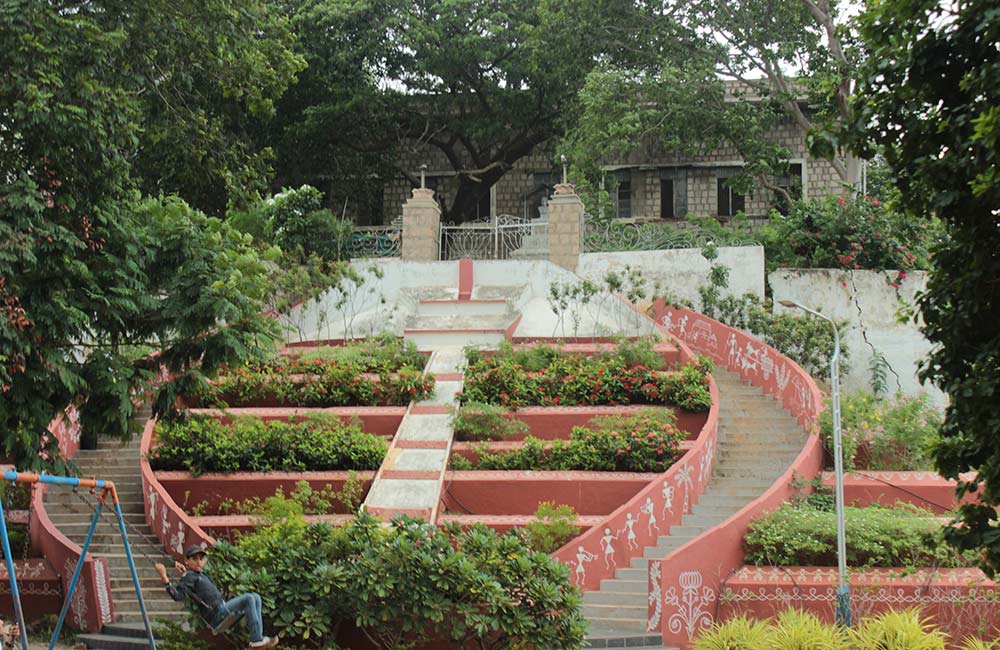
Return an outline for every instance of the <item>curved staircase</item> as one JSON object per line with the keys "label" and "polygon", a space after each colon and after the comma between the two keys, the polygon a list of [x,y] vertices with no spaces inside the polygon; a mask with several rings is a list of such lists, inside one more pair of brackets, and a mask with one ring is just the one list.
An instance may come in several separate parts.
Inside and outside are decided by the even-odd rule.
{"label": "curved staircase", "polygon": [[652,546],[645,548],[642,557],[635,558],[628,568],[618,569],[614,578],[602,581],[599,590],[585,592],[583,612],[591,626],[587,639],[592,648],[627,647],[659,647],[662,641],[658,633],[647,632],[648,590],[647,567],[649,557],[661,558],[724,521],[763,493],[789,466],[802,449],[807,436],[799,422],[762,390],[751,386],[734,373],[717,368],[713,373],[720,395],[718,454],[712,478],[700,499],[683,518],[680,526],[674,526]]}

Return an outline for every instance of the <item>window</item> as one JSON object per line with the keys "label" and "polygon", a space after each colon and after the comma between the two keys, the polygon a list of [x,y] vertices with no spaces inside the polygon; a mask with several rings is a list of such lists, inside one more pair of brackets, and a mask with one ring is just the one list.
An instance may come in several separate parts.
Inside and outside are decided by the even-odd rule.
{"label": "window", "polygon": [[734,216],[741,211],[745,211],[745,196],[736,192],[728,185],[729,178],[717,178],[717,185],[718,194],[717,213],[718,216]]}
{"label": "window", "polygon": [[[792,200],[796,200],[802,198],[803,178],[803,168],[801,163],[791,163],[788,167],[788,171],[787,175],[775,177],[775,185],[787,191]],[[775,203],[774,207],[783,215],[787,215],[790,208],[788,201],[784,196],[776,192]]]}
{"label": "window", "polygon": [[674,183],[673,179],[660,178],[660,219],[674,219],[676,216],[674,202]]}
{"label": "window", "polygon": [[618,185],[616,191],[616,206],[618,218],[630,218],[632,215],[632,195],[631,180],[630,176],[619,177]]}

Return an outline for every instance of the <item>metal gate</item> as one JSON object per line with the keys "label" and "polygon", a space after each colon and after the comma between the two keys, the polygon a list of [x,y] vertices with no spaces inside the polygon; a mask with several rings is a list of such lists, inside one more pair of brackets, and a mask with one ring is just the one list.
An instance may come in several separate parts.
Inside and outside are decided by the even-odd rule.
{"label": "metal gate", "polygon": [[548,257],[548,223],[510,215],[500,215],[494,218],[488,218],[456,225],[441,225],[439,236],[439,254],[441,260],[452,260],[464,258],[477,259],[527,259]]}

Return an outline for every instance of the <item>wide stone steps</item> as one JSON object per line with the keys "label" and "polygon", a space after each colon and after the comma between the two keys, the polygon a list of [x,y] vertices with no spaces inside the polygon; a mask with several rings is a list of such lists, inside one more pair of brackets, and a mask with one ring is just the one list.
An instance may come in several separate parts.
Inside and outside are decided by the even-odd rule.
{"label": "wide stone steps", "polygon": [[[172,567],[173,559],[164,554],[145,518],[139,466],[139,441],[137,437],[126,446],[115,440],[100,440],[96,450],[80,450],[75,459],[81,477],[91,477],[114,482],[126,525],[126,530],[146,609],[150,619],[163,618],[180,622],[187,619],[188,613],[184,605],[173,601],[166,592],[153,566],[156,561]],[[116,623],[105,627],[101,634],[81,635],[77,638],[92,650],[137,650],[148,646],[130,571],[113,505],[109,502],[105,504],[89,550],[90,556],[104,559],[107,564]],[[81,546],[90,526],[97,500],[88,490],[75,494],[69,489],[49,488],[45,499],[47,514],[54,525],[71,540]]]}
{"label": "wide stone steps", "polygon": [[720,392],[720,411],[717,455],[713,475],[704,493],[681,521],[630,562],[629,566],[616,569],[614,578],[601,581],[599,590],[584,593],[583,611],[591,626],[588,636],[594,647],[637,647],[641,644],[658,644],[659,634],[653,643],[646,629],[648,610],[648,564],[651,559],[660,559],[732,516],[770,487],[801,451],[808,437],[797,421],[774,400],[758,389],[743,383],[737,375],[717,370],[714,375]]}

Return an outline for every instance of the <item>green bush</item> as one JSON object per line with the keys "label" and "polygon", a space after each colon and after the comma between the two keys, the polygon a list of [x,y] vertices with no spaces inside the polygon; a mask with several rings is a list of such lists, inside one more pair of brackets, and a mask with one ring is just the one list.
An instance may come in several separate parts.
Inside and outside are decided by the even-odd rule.
{"label": "green bush", "polygon": [[765,650],[770,648],[771,629],[766,622],[751,619],[744,614],[724,622],[714,624],[712,628],[698,635],[694,641],[694,650]]}
{"label": "green bush", "polygon": [[501,407],[475,402],[470,402],[462,405],[453,417],[452,424],[455,434],[455,439],[459,441],[480,441],[503,440],[528,433],[529,428],[527,424],[509,416],[509,410]]}
{"label": "green bush", "polygon": [[454,648],[477,642],[485,647],[528,647],[573,649],[582,647],[586,625],[579,611],[580,599],[577,588],[570,584],[568,568],[544,553],[534,551],[516,534],[501,536],[480,525],[464,532],[452,527],[446,531],[424,521],[399,517],[388,526],[363,512],[354,521],[339,529],[320,524],[307,525],[295,516],[239,538],[235,544],[220,542],[212,551],[209,570],[225,592],[257,591],[264,600],[265,623],[288,645],[311,648],[329,648],[339,621],[354,621],[379,648],[404,648],[414,640],[434,638]]}
{"label": "green bush", "polygon": [[929,619],[923,618],[917,609],[891,610],[874,617],[863,620],[857,627],[851,630],[852,647],[857,650],[944,650],[948,640],[948,636],[931,625]]}
{"label": "green bush", "polygon": [[[702,291],[702,313],[736,329],[748,332],[795,361],[813,376],[819,379],[828,379],[830,375],[829,365],[834,346],[834,339],[831,327],[826,321],[809,315],[792,312],[773,313],[770,300],[763,301],[755,295],[748,293],[739,297],[722,295],[717,290],[713,292]],[[840,373],[846,375],[850,353],[845,341],[841,338]],[[842,332],[847,322],[840,322],[838,326]]]}
{"label": "green bush", "polygon": [[644,354],[640,345],[630,344],[625,353],[607,352],[590,357],[567,354],[558,349],[541,346],[517,352],[503,346],[493,357],[474,352],[467,354],[468,362],[461,398],[463,402],[478,402],[514,408],[533,405],[554,406],[650,404],[659,405],[676,405],[691,411],[705,411],[711,406],[708,376],[713,366],[706,358],[681,366],[671,373],[664,373],[642,363],[631,365],[627,358],[634,359]]}
{"label": "green bush", "polygon": [[[781,613],[775,621],[759,621],[748,618],[745,614],[715,625],[694,640],[694,650],[943,650],[949,645],[947,635],[937,629],[915,609],[903,610],[891,610],[879,615],[862,619],[852,630],[821,622],[813,613],[790,609]],[[967,637],[958,647],[964,650],[989,650],[996,643],[986,643],[976,637]]]}
{"label": "green bush", "polygon": [[[865,445],[868,449],[868,458],[862,469],[877,471],[929,470],[935,468],[930,451],[938,439],[938,430],[942,421],[942,412],[929,403],[929,397],[923,393],[913,399],[900,393],[888,400],[866,392],[856,392],[841,399],[841,425],[845,468],[851,470],[858,466],[858,451]],[[828,448],[832,449],[832,410],[828,404],[820,416],[821,432]]]}
{"label": "green bush", "polygon": [[[218,378],[214,384],[206,386],[198,397],[207,404],[221,403],[232,406],[263,401],[286,405],[318,407],[347,406],[381,406],[406,405],[412,400],[422,400],[433,394],[435,380],[433,375],[423,375],[420,370],[388,361],[371,346],[346,346],[343,351],[315,352],[308,358],[282,357],[229,370]],[[400,346],[402,360],[406,360],[407,348]],[[373,370],[378,372],[377,378],[366,374]],[[382,368],[370,366],[375,363],[384,363]]]}
{"label": "green bush", "polygon": [[763,241],[769,271],[777,267],[888,270],[930,269],[930,247],[943,233],[940,222],[916,219],[889,209],[879,201],[861,197],[850,199],[829,196],[823,199],[796,201],[786,216],[774,213],[769,224],[755,233]]}
{"label": "green bush", "polygon": [[570,505],[558,505],[553,502],[545,501],[540,503],[534,514],[536,520],[524,526],[523,532],[529,546],[535,551],[551,554],[580,534],[580,528],[574,524],[577,518],[577,512]]}
{"label": "green bush", "polygon": [[[865,508],[845,507],[847,564],[851,566],[888,567],[930,566],[965,567],[976,565],[974,554],[957,555],[944,543],[942,524],[933,513],[911,507],[888,508],[872,506]],[[836,528],[835,513],[810,507],[805,503],[785,505],[775,511],[755,518],[750,524],[743,541],[747,564],[786,566],[836,566]]]}
{"label": "green bush", "polygon": [[556,440],[547,447],[545,441],[528,435],[520,449],[492,453],[485,446],[477,450],[478,461],[472,462],[458,456],[452,456],[451,469],[507,470],[596,471],[639,472],[661,472],[670,467],[679,455],[680,443],[687,435],[677,429],[673,412],[666,409],[645,409],[638,413],[594,418],[587,427],[574,427],[568,441]]}
{"label": "green bush", "polygon": [[326,346],[309,348],[298,357],[281,357],[271,363],[288,363],[308,366],[318,360],[325,362],[351,366],[361,372],[395,372],[403,369],[423,370],[427,361],[419,352],[415,344],[392,334],[381,334],[374,337],[356,341],[351,341],[342,346]]}
{"label": "green bush", "polygon": [[348,423],[332,416],[314,416],[299,422],[268,422],[252,417],[235,417],[230,425],[210,416],[190,415],[177,421],[159,421],[156,426],[157,447],[150,452],[150,464],[156,470],[187,470],[196,475],[206,472],[279,471],[377,470],[389,446],[383,439],[363,431],[358,423]]}

